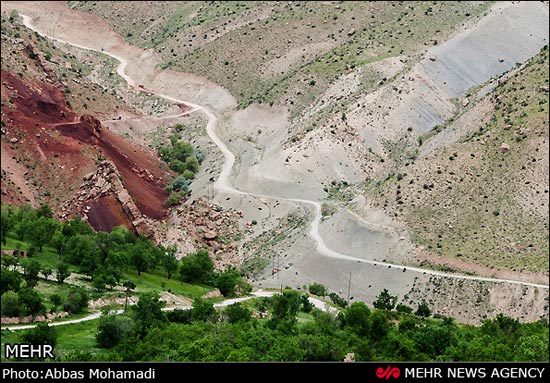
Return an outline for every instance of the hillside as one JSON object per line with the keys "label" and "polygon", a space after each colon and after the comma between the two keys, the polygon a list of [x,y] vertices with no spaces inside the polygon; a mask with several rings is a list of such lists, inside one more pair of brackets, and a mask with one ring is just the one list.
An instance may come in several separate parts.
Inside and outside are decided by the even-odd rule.
{"label": "hillside", "polygon": [[[142,217],[158,219],[166,215],[162,204],[168,195],[163,189],[166,184],[165,171],[157,158],[149,151],[128,142],[108,130],[92,115],[78,113],[72,108],[72,104],[80,105],[79,110],[91,108],[98,113],[114,113],[116,107],[126,107],[118,98],[109,94],[83,76],[79,67],[73,71],[74,62],[43,39],[26,33],[3,16],[2,21],[3,39],[2,80],[2,201],[14,203],[30,202],[34,205],[51,204],[59,218],[68,218],[76,213],[83,214],[96,229],[108,230],[121,224],[145,234],[148,229]],[[61,67],[63,71],[59,77],[56,72]]]}
{"label": "hillside", "polygon": [[[350,298],[370,303],[383,288],[396,296],[398,303],[416,307],[425,301],[439,314],[477,325],[501,312],[526,322],[548,317],[548,96],[548,2],[252,2],[135,2],[131,3],[105,2],[5,2],[5,13],[18,9],[26,26],[49,38],[58,49],[93,67],[86,77],[120,102],[122,107],[84,118],[75,106],[72,125],[56,120],[51,125],[63,140],[99,147],[105,160],[98,175],[84,180],[100,194],[106,174],[115,168],[141,216],[151,216],[161,200],[160,187],[171,190],[170,204],[177,206],[153,225],[155,240],[166,246],[177,243],[180,256],[206,247],[219,270],[232,264],[258,288],[288,286],[297,290],[318,281],[339,297],[349,290]],[[185,161],[164,154],[182,139],[200,152],[205,161],[184,177]],[[164,165],[154,166],[154,150],[183,176],[171,184]],[[102,217],[116,201],[107,199],[88,208]],[[133,142],[126,144],[114,132]],[[180,192],[188,195],[183,205]]]}
{"label": "hillside", "polygon": [[382,182],[374,182],[366,185],[366,195],[389,214],[404,222],[410,229],[411,237],[419,246],[419,259],[435,264],[445,263],[444,258],[452,258],[451,267],[459,268],[474,264],[489,267],[492,271],[507,270],[544,273],[548,279],[548,186],[549,182],[548,149],[548,47],[522,67],[499,80],[494,90],[480,101],[463,108],[457,118],[444,125],[439,125],[423,137],[418,157],[406,166],[399,167]]}

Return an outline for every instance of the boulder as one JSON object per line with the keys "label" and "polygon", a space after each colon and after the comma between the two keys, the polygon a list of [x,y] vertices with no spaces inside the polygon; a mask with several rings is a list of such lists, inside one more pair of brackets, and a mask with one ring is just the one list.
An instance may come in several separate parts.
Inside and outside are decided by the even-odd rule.
{"label": "boulder", "polygon": [[217,237],[217,233],[215,231],[211,230],[207,231],[206,230],[203,234],[203,237],[208,240],[212,240],[216,238]]}
{"label": "boulder", "polygon": [[499,152],[505,153],[509,151],[510,150],[510,146],[508,144],[504,143],[502,143],[499,149],[501,151]]}

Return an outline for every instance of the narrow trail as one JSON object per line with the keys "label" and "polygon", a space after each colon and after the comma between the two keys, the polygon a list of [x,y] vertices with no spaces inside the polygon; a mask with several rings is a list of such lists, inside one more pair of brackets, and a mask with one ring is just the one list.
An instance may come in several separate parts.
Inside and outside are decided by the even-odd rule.
{"label": "narrow trail", "polygon": [[[440,277],[485,282],[514,284],[549,290],[549,286],[547,285],[515,280],[493,278],[440,272],[434,270],[363,259],[344,254],[327,247],[319,231],[321,216],[321,204],[317,201],[295,198],[287,198],[241,191],[232,186],[229,180],[235,161],[235,156],[217,134],[218,117],[215,112],[207,107],[159,93],[155,91],[145,89],[125,73],[125,69],[128,63],[124,58],[107,51],[102,51],[55,38],[56,41],[77,47],[85,50],[99,52],[114,58],[120,62],[117,68],[117,72],[129,85],[138,91],[150,93],[169,101],[187,105],[193,109],[204,113],[208,119],[207,132],[212,141],[216,144],[223,154],[224,162],[219,176],[213,185],[219,192],[261,198],[293,202],[313,207],[314,217],[310,225],[309,235],[315,241],[317,253],[330,258],[364,263],[379,266]],[[46,35],[32,26],[30,17],[20,14],[26,27],[44,36]]]}

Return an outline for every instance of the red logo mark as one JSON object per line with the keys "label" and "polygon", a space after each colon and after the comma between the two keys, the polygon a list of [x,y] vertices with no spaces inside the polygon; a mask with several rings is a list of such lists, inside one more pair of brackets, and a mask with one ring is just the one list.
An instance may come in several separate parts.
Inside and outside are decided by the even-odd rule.
{"label": "red logo mark", "polygon": [[385,380],[389,380],[391,378],[399,378],[400,374],[400,369],[397,367],[393,367],[392,369],[391,365],[388,365],[386,369],[384,369],[380,367],[376,370],[376,374],[377,378],[381,379],[385,378]]}

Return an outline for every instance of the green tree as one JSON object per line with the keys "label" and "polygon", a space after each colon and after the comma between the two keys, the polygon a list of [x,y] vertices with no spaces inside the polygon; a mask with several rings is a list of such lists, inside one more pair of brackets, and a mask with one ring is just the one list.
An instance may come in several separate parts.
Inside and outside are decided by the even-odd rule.
{"label": "green tree", "polygon": [[377,297],[375,301],[373,303],[373,307],[376,308],[380,310],[391,311],[395,306],[397,300],[397,296],[390,295],[387,289],[383,289]]}
{"label": "green tree", "polygon": [[154,292],[146,292],[141,295],[137,304],[133,308],[133,317],[137,333],[142,337],[145,335],[150,328],[159,326],[166,321],[166,317],[162,310],[165,304],[164,302],[160,301],[160,297],[158,293]]}
{"label": "green tree", "polygon": [[63,302],[61,296],[57,294],[52,294],[50,297],[50,302],[51,302],[53,307],[52,310],[52,311],[56,311],[57,307],[59,307]]}
{"label": "green tree", "polygon": [[346,308],[348,304],[348,302],[337,294],[333,292],[330,292],[328,296],[334,304],[342,308]]}
{"label": "green tree", "polygon": [[2,208],[1,210],[0,229],[1,240],[3,245],[6,245],[7,236],[9,231],[14,227],[15,221],[15,220],[10,208],[5,208],[7,209]]}
{"label": "green tree", "polygon": [[282,293],[284,294],[273,296],[273,302],[272,317],[269,323],[272,328],[276,328],[286,333],[292,332],[297,321],[296,316],[301,305],[300,293],[293,291],[286,291]]}
{"label": "green tree", "polygon": [[309,286],[309,293],[318,296],[323,297],[327,295],[328,293],[326,286],[323,285],[318,283],[314,283]]}
{"label": "green tree", "polygon": [[88,307],[89,296],[86,290],[80,287],[76,287],[78,288],[74,288],[68,293],[64,303],[64,310],[72,314],[81,312]]}
{"label": "green tree", "polygon": [[389,323],[387,317],[383,312],[379,311],[374,311],[369,319],[371,324],[370,329],[371,330],[369,334],[371,339],[378,341],[386,336],[390,329]]}
{"label": "green tree", "polygon": [[199,168],[199,164],[197,159],[193,156],[190,156],[186,158],[185,163],[185,168],[193,173],[193,174],[197,172]]}
{"label": "green tree", "polygon": [[247,322],[251,320],[251,314],[250,310],[245,307],[243,307],[241,303],[238,302],[228,306],[224,309],[223,313],[228,323]]}
{"label": "green tree", "polygon": [[33,317],[37,315],[45,313],[45,307],[42,302],[42,299],[37,291],[32,289],[26,288],[21,290],[20,290],[18,294],[19,298],[19,302],[21,306],[25,308],[26,312]]}
{"label": "green tree", "polygon": [[37,217],[52,218],[54,217],[53,212],[50,206],[46,204],[41,204],[41,205],[36,211]]}
{"label": "green tree", "polygon": [[201,250],[196,253],[193,253],[181,259],[180,272],[181,279],[185,282],[190,283],[201,283],[209,285],[212,283],[214,275],[213,271],[214,269],[214,264],[209,256],[208,251],[204,250]]}
{"label": "green tree", "polygon": [[14,270],[10,270],[4,267],[2,267],[0,275],[0,295],[8,291],[12,291],[17,292],[20,290],[20,286],[23,279],[20,273]]}
{"label": "green tree", "polygon": [[172,274],[178,270],[178,261],[175,256],[177,252],[177,245],[173,244],[175,245],[168,246],[162,258],[162,263],[163,267],[167,274],[167,279],[171,279]]}
{"label": "green tree", "polygon": [[188,169],[185,169],[182,174],[182,178],[183,177],[187,180],[192,180],[194,177],[195,173],[192,171]]}
{"label": "green tree", "polygon": [[67,240],[67,238],[62,234],[61,230],[56,230],[52,236],[51,240],[50,241],[51,246],[55,249],[58,255],[59,258],[63,252],[63,248],[64,250]]}
{"label": "green tree", "polygon": [[132,321],[129,317],[121,315],[102,315],[98,327],[96,337],[97,344],[101,347],[110,349],[114,347],[129,336],[132,326]]}
{"label": "green tree", "polygon": [[302,311],[306,313],[310,313],[313,310],[314,306],[311,302],[310,303],[309,296],[306,294],[302,294],[301,297]]}
{"label": "green tree", "polygon": [[41,269],[41,264],[37,260],[33,259],[24,259],[21,263],[23,270],[23,277],[26,282],[27,287],[31,288],[37,285],[39,278],[39,273]]}
{"label": "green tree", "polygon": [[50,345],[54,348],[57,343],[57,333],[55,328],[48,326],[48,324],[44,322],[40,322],[34,328],[30,329],[23,333],[22,338],[24,342],[29,343],[35,345]]}
{"label": "green tree", "polygon": [[62,229],[62,234],[66,237],[72,237],[78,234],[81,235],[88,235],[92,233],[91,227],[89,226],[87,222],[83,220],[80,216],[75,216],[70,220],[63,224]]}
{"label": "green tree", "polygon": [[135,267],[138,273],[138,276],[141,276],[141,273],[146,271],[153,265],[154,261],[154,256],[152,250],[151,245],[148,240],[141,238],[136,241],[130,249],[130,258],[132,263]]}
{"label": "green tree", "polygon": [[422,302],[415,313],[418,316],[424,317],[428,317],[431,315],[431,311],[428,305],[425,301],[422,301]]}
{"label": "green tree", "polygon": [[70,276],[69,266],[67,263],[63,262],[59,262],[57,265],[56,270],[56,278],[58,282],[59,283],[63,283],[66,278]]}
{"label": "green tree", "polygon": [[20,316],[22,310],[20,305],[19,298],[18,294],[14,291],[7,291],[1,295],[1,317],[16,317]]}
{"label": "green tree", "polygon": [[356,333],[362,336],[366,336],[369,334],[371,326],[370,319],[371,314],[369,308],[362,302],[355,302],[348,307],[345,312],[344,321],[345,325],[349,327]]}
{"label": "green tree", "polygon": [[396,305],[396,311],[402,313],[407,314],[411,314],[413,311],[414,310],[410,307],[404,304],[400,304],[402,303]]}
{"label": "green tree", "polygon": [[240,280],[240,276],[238,272],[234,269],[230,269],[223,272],[217,275],[215,285],[220,291],[224,297],[231,297],[235,295],[235,287]]}
{"label": "green tree", "polygon": [[47,280],[49,276],[53,274],[53,269],[51,267],[47,266],[43,266],[41,272],[44,278],[45,279]]}
{"label": "green tree", "polygon": [[127,280],[123,283],[123,287],[125,287],[126,288],[125,293],[125,311],[127,308],[128,302],[128,298],[129,294],[132,290],[136,288],[136,283],[131,280]]}
{"label": "green tree", "polygon": [[41,254],[44,245],[50,242],[55,231],[58,225],[57,222],[52,219],[41,216],[38,220],[32,221],[29,225],[28,232],[28,236],[30,243],[36,246]]}
{"label": "green tree", "polygon": [[209,302],[200,298],[195,298],[193,301],[193,307],[191,310],[191,320],[196,321],[206,322],[207,321],[214,322],[218,319],[218,314],[212,303]]}

